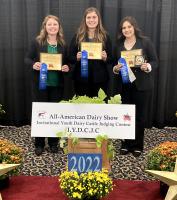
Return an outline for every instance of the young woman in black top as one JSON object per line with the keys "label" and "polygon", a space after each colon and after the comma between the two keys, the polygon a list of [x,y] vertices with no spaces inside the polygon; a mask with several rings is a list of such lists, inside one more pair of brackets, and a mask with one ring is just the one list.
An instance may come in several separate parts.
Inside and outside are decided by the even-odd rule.
{"label": "young woman in black top", "polygon": [[[107,95],[108,84],[109,78],[109,68],[112,70],[111,65],[111,54],[112,48],[111,41],[102,24],[102,23],[99,11],[95,7],[91,7],[86,9],[79,28],[76,34],[73,38],[70,45],[69,52],[69,60],[73,67],[73,71],[74,87],[76,95],[86,95],[90,97],[97,96],[99,89],[102,88]],[[103,47],[101,56],[101,60],[88,60],[88,78],[81,78],[81,42],[98,42],[102,43]]]}
{"label": "young woman in black top", "polygon": [[[113,71],[117,76],[117,82],[121,83],[120,82],[121,76],[119,72],[122,66],[118,61],[121,56],[121,51],[127,51],[137,49],[142,49],[142,54],[145,60],[139,67],[132,67],[131,69],[134,74],[136,78],[134,81],[126,84],[122,84],[122,90],[121,95],[123,104],[136,104],[136,121],[135,140],[126,140],[122,141],[122,144],[120,152],[122,154],[127,154],[128,152],[132,152],[134,156],[139,156],[143,150],[144,131],[146,119],[148,104],[151,92],[152,92],[154,82],[153,81],[153,71],[157,66],[157,57],[155,49],[150,39],[142,35],[141,31],[138,26],[136,21],[132,16],[127,16],[120,22],[117,45],[115,49],[114,56],[114,64]],[[119,86],[115,88],[121,88]]]}

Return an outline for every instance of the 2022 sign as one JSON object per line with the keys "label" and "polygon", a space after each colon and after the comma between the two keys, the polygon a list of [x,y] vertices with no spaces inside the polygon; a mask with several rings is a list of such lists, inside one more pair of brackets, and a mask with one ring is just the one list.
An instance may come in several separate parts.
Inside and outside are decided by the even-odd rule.
{"label": "2022 sign", "polygon": [[89,154],[83,153],[85,154],[75,153],[71,153],[69,154],[68,155],[68,170],[71,171],[77,171],[78,173],[82,173],[92,171],[101,171],[102,169],[102,154]]}

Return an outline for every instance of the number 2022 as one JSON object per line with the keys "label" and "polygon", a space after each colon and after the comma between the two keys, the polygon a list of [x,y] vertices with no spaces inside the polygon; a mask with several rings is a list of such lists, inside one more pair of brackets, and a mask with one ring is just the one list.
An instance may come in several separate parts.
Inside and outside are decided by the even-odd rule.
{"label": "number 2022", "polygon": [[99,156],[90,156],[84,157],[86,156],[81,156],[77,157],[73,155],[70,159],[71,169],[71,171],[78,171],[78,173],[80,173],[92,171],[100,171],[101,169],[101,160]]}

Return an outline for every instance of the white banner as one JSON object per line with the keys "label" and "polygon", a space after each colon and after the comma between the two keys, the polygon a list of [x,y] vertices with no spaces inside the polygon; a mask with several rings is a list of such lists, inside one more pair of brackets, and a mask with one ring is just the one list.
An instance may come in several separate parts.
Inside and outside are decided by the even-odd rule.
{"label": "white banner", "polygon": [[121,139],[135,139],[135,105],[111,104],[83,104],[61,103],[53,103],[33,102],[32,112],[31,135],[33,137],[57,137],[56,134],[57,132],[66,130],[66,128],[68,132],[71,132],[73,137],[84,138],[94,138],[99,134],[108,136],[108,138]]}

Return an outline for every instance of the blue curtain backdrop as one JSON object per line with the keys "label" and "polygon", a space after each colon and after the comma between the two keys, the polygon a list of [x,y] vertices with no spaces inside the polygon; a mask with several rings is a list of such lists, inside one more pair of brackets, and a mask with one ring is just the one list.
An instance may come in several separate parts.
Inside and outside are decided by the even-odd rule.
{"label": "blue curtain backdrop", "polygon": [[[174,114],[177,109],[177,20],[177,1],[173,0],[85,0],[0,0],[0,88],[0,103],[3,104],[6,114],[1,120],[0,124],[11,125],[24,125],[30,123],[31,107],[30,84],[30,76],[29,71],[24,64],[24,57],[32,39],[39,33],[41,23],[44,17],[49,14],[53,14],[60,17],[64,30],[67,43],[69,44],[72,37],[80,23],[84,10],[88,7],[93,6],[98,8],[101,13],[104,25],[109,33],[114,46],[117,30],[120,20],[127,15],[133,15],[137,20],[139,25],[145,34],[151,38],[155,45],[159,59],[159,68],[154,72],[155,82],[155,86],[150,104],[150,109],[148,115],[148,127],[154,126],[158,127],[169,126],[177,126],[177,119]],[[66,78],[65,98],[70,98],[73,94],[72,81]],[[110,90],[112,83],[110,82]]]}

